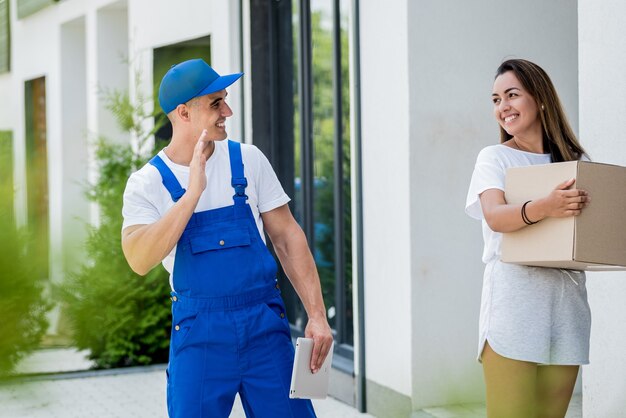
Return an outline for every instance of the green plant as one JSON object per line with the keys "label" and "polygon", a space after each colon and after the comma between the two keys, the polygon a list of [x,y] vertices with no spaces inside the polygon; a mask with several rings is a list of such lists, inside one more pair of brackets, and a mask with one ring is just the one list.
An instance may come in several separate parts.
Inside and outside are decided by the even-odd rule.
{"label": "green plant", "polygon": [[97,182],[87,188],[87,198],[99,206],[99,226],[89,226],[85,249],[87,260],[75,274],[69,274],[58,291],[71,326],[73,343],[80,349],[89,349],[91,358],[99,368],[141,365],[168,361],[170,319],[169,284],[167,273],[160,265],[142,278],[129,268],[121,249],[122,206],[124,189],[128,178],[134,170],[146,163],[146,158],[142,152],[151,135],[159,128],[164,118],[156,118],[157,122],[151,132],[145,132],[143,127],[146,120],[155,118],[155,114],[144,111],[147,100],[142,96],[138,96],[134,104],[126,92],[110,91],[105,93],[107,107],[115,116],[120,127],[131,134],[137,141],[137,146],[133,147],[129,144],[120,144],[101,139],[96,142],[96,158],[99,174]]}
{"label": "green plant", "polygon": [[0,240],[0,294],[2,298],[0,305],[0,378],[10,374],[19,360],[38,346],[48,326],[46,315],[51,306],[45,294],[46,280],[41,280],[37,274],[37,260],[28,254],[32,241],[25,228],[17,228],[13,212],[13,190],[12,177],[6,168],[12,166],[12,152],[9,152],[5,138],[0,138],[0,197],[0,229],[2,236]]}

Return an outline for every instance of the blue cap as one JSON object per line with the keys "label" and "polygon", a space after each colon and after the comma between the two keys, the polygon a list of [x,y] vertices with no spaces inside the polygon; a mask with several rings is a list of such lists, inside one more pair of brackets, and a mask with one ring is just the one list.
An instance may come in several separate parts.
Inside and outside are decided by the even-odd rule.
{"label": "blue cap", "polygon": [[175,65],[171,67],[162,79],[159,90],[159,102],[164,112],[167,114],[174,110],[178,105],[183,104],[194,98],[213,93],[224,89],[239,79],[244,73],[239,73],[221,76],[214,70],[203,59],[192,59]]}

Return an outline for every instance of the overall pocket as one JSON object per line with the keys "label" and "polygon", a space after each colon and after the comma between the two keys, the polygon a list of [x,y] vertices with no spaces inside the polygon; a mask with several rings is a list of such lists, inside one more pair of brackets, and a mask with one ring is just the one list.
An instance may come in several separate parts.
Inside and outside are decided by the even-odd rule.
{"label": "overall pocket", "polygon": [[263,304],[265,308],[268,312],[270,317],[272,318],[274,322],[278,320],[285,331],[290,335],[290,327],[289,322],[286,315],[286,309],[283,302],[282,298],[279,296],[271,299],[267,301]]}
{"label": "overall pocket", "polygon": [[176,355],[185,347],[185,343],[189,338],[197,323],[197,312],[187,311],[179,309],[174,309],[173,312],[170,345],[172,355]]}
{"label": "overall pocket", "polygon": [[227,249],[237,247],[249,246],[251,242],[250,234],[248,228],[243,228],[235,226],[227,228],[223,228],[215,230],[199,232],[189,235],[191,253],[198,254],[208,251],[214,251]]}

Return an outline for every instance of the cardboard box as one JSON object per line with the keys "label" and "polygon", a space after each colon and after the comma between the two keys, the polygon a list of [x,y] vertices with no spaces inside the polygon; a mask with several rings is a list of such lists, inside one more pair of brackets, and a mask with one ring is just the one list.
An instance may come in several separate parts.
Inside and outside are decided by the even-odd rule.
{"label": "cardboard box", "polygon": [[502,261],[517,264],[584,270],[626,270],[626,167],[590,162],[572,161],[568,162],[512,168],[507,171],[505,187],[505,198],[509,204],[519,204],[547,196],[557,185],[573,177],[577,180],[573,187],[588,191],[591,201],[579,216],[562,218],[548,218],[514,232],[503,234],[502,251]]}

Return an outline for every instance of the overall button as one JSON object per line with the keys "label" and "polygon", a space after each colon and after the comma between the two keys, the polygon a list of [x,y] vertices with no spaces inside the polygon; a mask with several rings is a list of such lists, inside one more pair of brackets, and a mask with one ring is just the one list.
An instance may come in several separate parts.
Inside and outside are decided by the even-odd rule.
{"label": "overall button", "polygon": [[220,247],[221,246],[225,245],[225,241],[224,240],[220,240],[219,243]]}
{"label": "overall button", "polygon": [[175,296],[174,296],[170,299],[172,299],[172,301],[176,302],[177,301],[177,297]]}
{"label": "overall button", "polygon": [[281,312],[280,315],[281,318],[285,318],[285,314]]}
{"label": "overall button", "polygon": [[179,331],[180,330],[180,326],[178,325],[176,325],[175,328],[176,331]]}

